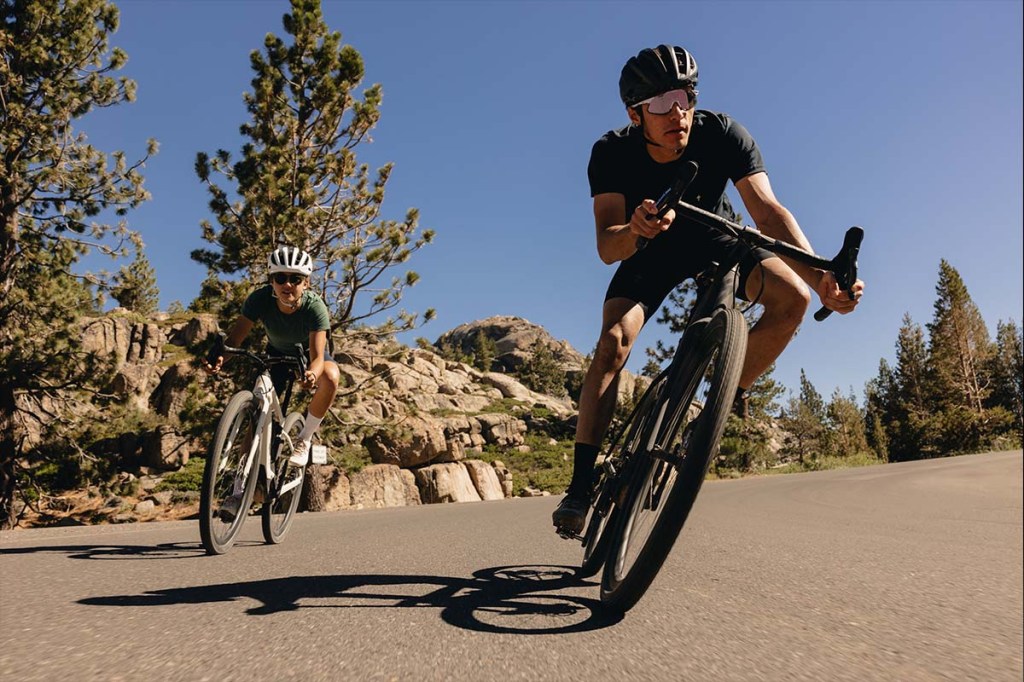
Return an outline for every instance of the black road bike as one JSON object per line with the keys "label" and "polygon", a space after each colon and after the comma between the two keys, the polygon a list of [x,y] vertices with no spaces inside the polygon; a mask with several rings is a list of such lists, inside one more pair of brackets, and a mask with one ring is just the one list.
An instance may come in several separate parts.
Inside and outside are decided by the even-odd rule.
{"label": "black road bike", "polygon": [[[737,266],[748,246],[756,246],[810,266],[831,271],[852,300],[857,274],[857,257],[863,236],[861,227],[850,227],[838,256],[829,260],[679,200],[698,170],[693,162],[657,202],[659,218],[671,209],[738,239],[736,248],[721,263],[713,263],[697,277],[697,296],[671,362],[652,382],[633,411],[612,436],[596,471],[589,521],[581,537],[561,530],[562,536],[580,538],[585,552],[579,574],[586,578],[602,568],[601,600],[610,606],[624,611],[634,606],[650,586],[667,557],[686,520],[719,445],[735,396],[746,351],[748,326],[734,302],[739,278]],[[820,322],[832,312],[824,307],[813,315]],[[647,243],[641,238],[637,246],[642,249]]]}

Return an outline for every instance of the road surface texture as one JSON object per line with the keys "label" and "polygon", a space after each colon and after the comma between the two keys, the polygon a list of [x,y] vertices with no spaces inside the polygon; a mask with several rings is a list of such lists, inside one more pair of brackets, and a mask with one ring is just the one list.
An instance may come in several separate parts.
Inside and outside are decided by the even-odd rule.
{"label": "road surface texture", "polygon": [[1022,677],[1022,452],[1018,451],[844,470],[707,482],[667,563],[643,600],[623,617],[602,610],[596,581],[573,578],[580,545],[556,538],[549,521],[558,497],[300,515],[282,545],[263,545],[257,516],[250,519],[239,542],[226,556],[204,556],[196,521],[62,529],[17,530],[0,535],[0,679],[7,681],[163,680],[768,680],[1021,681]]}

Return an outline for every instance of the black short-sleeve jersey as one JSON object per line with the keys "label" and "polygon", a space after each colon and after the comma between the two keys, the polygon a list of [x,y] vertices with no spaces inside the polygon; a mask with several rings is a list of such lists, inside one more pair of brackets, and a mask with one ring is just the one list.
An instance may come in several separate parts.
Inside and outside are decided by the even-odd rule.
{"label": "black short-sleeve jersey", "polygon": [[732,209],[725,191],[727,183],[765,170],[762,158],[756,143],[745,128],[726,114],[703,110],[696,110],[689,139],[682,157],[669,163],[657,163],[647,152],[641,129],[632,125],[606,133],[594,144],[588,168],[591,196],[606,193],[618,193],[625,196],[626,210],[624,222],[644,199],[656,200],[674,181],[684,163],[694,160],[698,165],[698,174],[683,197],[684,201],[727,218],[732,218]]}

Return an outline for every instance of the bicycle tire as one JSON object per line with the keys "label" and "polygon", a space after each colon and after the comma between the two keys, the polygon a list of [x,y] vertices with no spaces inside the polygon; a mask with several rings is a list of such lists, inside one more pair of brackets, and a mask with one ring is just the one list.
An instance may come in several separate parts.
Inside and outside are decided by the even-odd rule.
{"label": "bicycle tire", "polygon": [[[240,472],[244,479],[237,483],[237,478],[249,452],[254,438],[260,437],[255,432],[257,412],[252,391],[240,391],[230,399],[220,419],[206,459],[200,502],[200,532],[203,546],[209,555],[223,554],[232,546],[243,525],[252,501],[258,476],[259,460],[254,457],[248,472]],[[220,505],[237,487],[243,492],[238,512],[231,520],[223,520]]]}
{"label": "bicycle tire", "polygon": [[618,513],[617,500],[621,499],[621,486],[629,480],[629,468],[632,455],[646,436],[644,429],[649,426],[652,407],[666,384],[667,372],[662,372],[651,383],[607,449],[606,461],[615,461],[620,468],[613,476],[603,475],[599,477],[587,527],[583,537],[584,554],[582,564],[577,570],[577,575],[584,578],[594,575],[603,565],[607,557],[611,534],[609,530],[614,528]]}
{"label": "bicycle tire", "polygon": [[[624,612],[633,607],[646,592],[662,567],[687,519],[713,457],[717,452],[738,384],[746,351],[747,325],[739,311],[730,308],[716,310],[703,332],[687,353],[669,396],[674,414],[658,438],[658,445],[664,449],[677,446],[681,462],[673,464],[645,455],[648,465],[635,467],[628,498],[622,508],[602,576],[601,601],[610,607]],[[635,550],[632,562],[626,562],[634,521],[647,503],[657,504],[656,515],[649,534]],[[651,494],[652,482],[663,484],[673,477],[670,490],[661,492],[660,497]],[[699,415],[686,419],[694,401],[702,405]]]}
{"label": "bicycle tire", "polygon": [[[263,537],[268,544],[277,544],[281,542],[291,526],[300,500],[305,472],[305,467],[298,467],[290,464],[288,460],[291,455],[291,448],[287,446],[287,440],[280,439],[273,464],[276,479],[267,485],[266,498],[261,509]],[[301,413],[293,412],[287,415],[281,427],[282,433],[287,435],[293,440],[303,428],[304,418]],[[285,492],[281,492],[282,487],[289,488]]]}

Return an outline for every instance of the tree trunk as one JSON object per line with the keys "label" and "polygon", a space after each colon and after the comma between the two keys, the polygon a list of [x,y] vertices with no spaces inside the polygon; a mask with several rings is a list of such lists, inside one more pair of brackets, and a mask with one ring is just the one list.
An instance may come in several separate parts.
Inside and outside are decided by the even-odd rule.
{"label": "tree trunk", "polygon": [[300,501],[299,510],[316,512],[323,511],[326,506],[326,486],[323,474],[323,467],[320,465],[310,465],[307,468],[302,491],[302,497]]}
{"label": "tree trunk", "polygon": [[15,504],[18,487],[17,464],[20,443],[16,432],[14,392],[8,388],[0,389],[0,529],[7,530],[13,528],[17,520],[17,516],[15,512]]}

